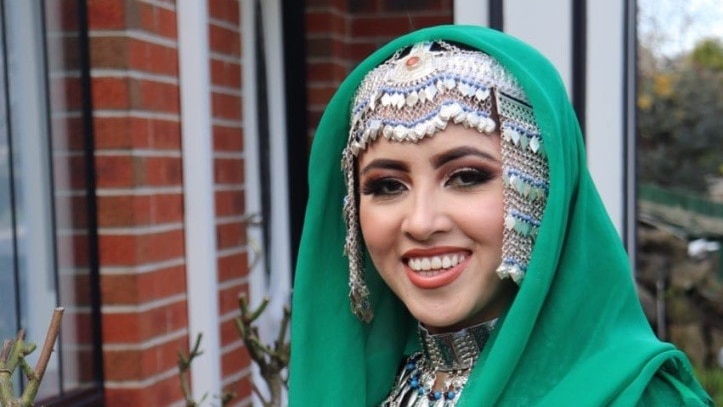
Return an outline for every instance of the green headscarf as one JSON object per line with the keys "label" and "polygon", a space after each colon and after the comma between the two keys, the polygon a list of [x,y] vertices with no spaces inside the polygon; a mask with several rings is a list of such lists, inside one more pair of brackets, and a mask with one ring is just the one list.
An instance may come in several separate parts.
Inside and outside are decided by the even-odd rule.
{"label": "green headscarf", "polygon": [[366,271],[374,317],[369,325],[359,321],[350,311],[348,295],[348,264],[343,252],[346,228],[341,214],[345,187],[340,166],[341,154],[348,137],[351,100],[364,75],[400,49],[416,43],[442,39],[467,45],[491,55],[516,76],[534,109],[549,158],[550,186],[547,205],[525,278],[514,301],[486,345],[457,404],[461,406],[556,406],[709,405],[710,401],[693,376],[686,356],[671,345],[659,341],[650,329],[637,298],[626,254],[588,173],[580,129],[559,76],[549,62],[530,46],[497,31],[473,26],[441,26],[410,33],[391,42],[362,62],[345,80],[331,100],[320,123],[311,152],[309,174],[310,194],[299,255],[292,308],[292,346],[290,370],[290,401],[292,406],[374,406],[388,395],[401,360],[417,347],[417,323],[383,282],[369,260]]}

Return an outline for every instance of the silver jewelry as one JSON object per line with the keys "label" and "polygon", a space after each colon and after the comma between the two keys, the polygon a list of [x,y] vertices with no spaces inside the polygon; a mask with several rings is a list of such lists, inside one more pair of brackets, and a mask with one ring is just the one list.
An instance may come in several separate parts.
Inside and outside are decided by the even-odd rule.
{"label": "silver jewelry", "polygon": [[[496,319],[451,333],[431,334],[420,324],[419,329],[420,341],[422,345],[422,351],[412,354],[407,360],[397,377],[395,385],[387,399],[382,403],[382,407],[442,406],[449,407],[455,405],[467,381],[469,374],[486,343],[496,323]],[[436,383],[439,373],[444,373],[444,380],[440,383]]]}
{"label": "silver jewelry", "polygon": [[467,50],[442,41],[416,44],[405,57],[400,52],[367,74],[358,89],[352,104],[351,126],[346,147],[342,154],[342,165],[347,191],[344,204],[344,215],[347,231],[344,249],[349,261],[349,285],[353,312],[366,323],[373,317],[365,279],[358,210],[356,176],[356,157],[381,135],[391,141],[416,143],[445,129],[450,122],[472,128],[485,135],[500,133],[503,165],[505,224],[503,236],[502,259],[497,271],[500,278],[511,278],[520,285],[525,274],[545,206],[549,185],[549,172],[544,144],[534,116],[534,112],[517,80],[495,59],[477,50]]}

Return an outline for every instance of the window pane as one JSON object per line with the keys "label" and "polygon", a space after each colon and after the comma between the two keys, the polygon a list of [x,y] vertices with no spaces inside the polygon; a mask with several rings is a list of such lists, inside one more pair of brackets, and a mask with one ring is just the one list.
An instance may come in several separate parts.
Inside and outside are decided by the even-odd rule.
{"label": "window pane", "polygon": [[[97,363],[97,329],[94,325],[93,283],[91,275],[98,276],[90,241],[94,205],[88,205],[93,194],[86,180],[86,165],[93,162],[86,116],[84,63],[81,57],[85,46],[83,29],[77,24],[83,3],[75,1],[17,2],[0,2],[1,12],[3,58],[0,62],[0,149],[0,295],[3,311],[0,315],[0,338],[14,337],[18,329],[25,328],[27,340],[41,346],[54,308],[59,305],[65,308],[60,340],[53,353],[36,399],[40,405],[52,400],[57,404],[68,396],[76,400],[82,398],[78,391],[89,388],[100,389],[100,369]],[[34,366],[39,355],[39,349],[28,357],[28,362]],[[97,400],[100,392],[82,393]],[[22,387],[19,373],[16,377],[18,387]]]}
{"label": "window pane", "polygon": [[[17,244],[16,261],[18,276],[20,324],[26,331],[28,340],[37,343],[42,343],[53,310],[57,302],[55,283],[54,262],[52,205],[48,145],[47,117],[45,79],[45,64],[43,52],[42,25],[39,2],[4,2],[5,10],[6,44],[9,116],[12,161],[14,181],[15,235]],[[57,394],[59,387],[58,357],[55,353],[49,363],[44,380],[39,392],[39,397],[49,394]],[[34,365],[40,352],[35,352],[27,358]]]}
{"label": "window pane", "polygon": [[[11,188],[11,165],[9,132],[7,112],[7,105],[5,97],[7,91],[5,87],[6,81],[6,69],[4,59],[0,59],[0,201],[0,298],[2,302],[3,311],[0,317],[0,338],[14,337],[18,327],[17,315],[16,276],[14,246],[14,236],[13,225],[14,215]],[[5,53],[2,47],[5,42],[3,22],[0,18],[0,52]]]}
{"label": "window pane", "polygon": [[91,290],[88,235],[88,205],[85,164],[86,154],[85,137],[86,131],[83,113],[82,64],[80,57],[81,41],[77,18],[78,14],[77,2],[46,1],[45,11],[49,113],[50,117],[50,141],[52,148],[52,163],[56,227],[55,234],[59,291],[59,302],[65,309],[60,350],[62,369],[62,391],[66,392],[93,386],[96,374],[93,365],[93,339]]}

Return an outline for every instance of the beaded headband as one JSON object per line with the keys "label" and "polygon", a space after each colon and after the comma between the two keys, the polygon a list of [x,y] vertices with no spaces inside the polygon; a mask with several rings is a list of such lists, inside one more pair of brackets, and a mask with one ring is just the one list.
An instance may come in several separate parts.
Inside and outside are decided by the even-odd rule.
{"label": "beaded headband", "polygon": [[343,208],[347,231],[344,250],[349,260],[349,281],[352,312],[367,323],[373,316],[365,279],[359,220],[356,178],[356,159],[359,153],[380,136],[396,142],[418,142],[445,129],[450,122],[474,129],[483,134],[500,134],[504,189],[503,196],[505,213],[501,264],[496,271],[501,278],[511,277],[519,285],[525,274],[546,201],[549,184],[549,174],[546,154],[531,106],[515,78],[493,58],[477,50],[466,50],[442,41],[416,44],[406,56],[400,51],[387,61],[368,73],[357,90],[352,106],[351,125],[347,145],[342,154],[342,165],[347,191]]}

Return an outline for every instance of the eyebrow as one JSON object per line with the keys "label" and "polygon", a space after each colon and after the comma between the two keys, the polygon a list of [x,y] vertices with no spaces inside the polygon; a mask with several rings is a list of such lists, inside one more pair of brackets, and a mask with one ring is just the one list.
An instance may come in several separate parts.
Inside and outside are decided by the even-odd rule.
{"label": "eyebrow", "polygon": [[368,172],[374,169],[388,169],[400,171],[408,172],[409,168],[407,164],[403,162],[398,160],[388,159],[375,159],[367,165],[360,171],[360,175],[363,175]]}
{"label": "eyebrow", "polygon": [[[447,163],[466,156],[476,156],[488,161],[499,162],[497,158],[488,153],[469,146],[461,146],[439,154],[432,157],[432,165],[436,170]],[[360,171],[361,176],[372,170],[377,169],[384,169],[408,172],[409,168],[405,162],[398,160],[382,158],[373,160]]]}
{"label": "eyebrow", "polygon": [[432,163],[435,169],[440,167],[447,163],[463,157],[471,155],[479,157],[483,159],[495,162],[499,162],[499,160],[490,154],[472,147],[466,146],[455,148],[437,155],[432,158]]}

